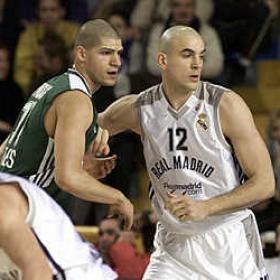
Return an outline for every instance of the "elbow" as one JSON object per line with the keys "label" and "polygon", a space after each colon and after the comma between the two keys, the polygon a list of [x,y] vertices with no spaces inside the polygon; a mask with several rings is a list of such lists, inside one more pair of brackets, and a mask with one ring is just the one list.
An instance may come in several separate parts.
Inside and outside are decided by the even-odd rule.
{"label": "elbow", "polygon": [[268,197],[266,198],[271,198],[275,196],[275,182],[273,179],[273,183],[271,183],[268,189]]}
{"label": "elbow", "polygon": [[55,181],[58,187],[64,191],[69,193],[73,193],[73,189],[74,191],[76,184],[77,186],[77,176],[72,172],[55,172]]}
{"label": "elbow", "polygon": [[112,126],[113,121],[111,116],[110,116],[108,112],[104,111],[106,112],[99,113],[98,116],[98,124],[102,129],[106,129],[109,133],[110,137],[111,136],[114,134],[113,129],[113,124]]}
{"label": "elbow", "polygon": [[275,180],[273,176],[271,177],[273,178],[269,178],[263,182],[262,186],[261,186],[263,190],[263,195],[262,200],[264,200],[272,198],[275,194]]}

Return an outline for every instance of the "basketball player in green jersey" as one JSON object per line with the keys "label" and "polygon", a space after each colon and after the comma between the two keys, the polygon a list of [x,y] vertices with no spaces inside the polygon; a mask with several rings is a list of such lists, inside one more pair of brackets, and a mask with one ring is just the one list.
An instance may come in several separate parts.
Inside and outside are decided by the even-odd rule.
{"label": "basketball player in green jersey", "polygon": [[[94,158],[92,147],[100,145],[101,152],[108,153],[110,149],[106,145],[106,131],[98,130],[97,121],[97,114],[91,99],[92,95],[102,85],[111,86],[116,83],[119,69],[121,65],[120,56],[122,49],[121,39],[117,33],[105,20],[93,20],[87,22],[82,26],[77,35],[74,48],[74,67],[61,75],[53,78],[39,87],[32,94],[20,113],[18,120],[11,133],[0,149],[1,171],[24,177],[43,188],[62,205],[66,208],[69,194],[74,195],[82,199],[111,205],[111,211],[122,215],[127,229],[131,227],[133,216],[133,207],[129,200],[119,191],[101,183],[96,179],[103,176],[113,168],[116,160],[115,156],[104,159]],[[93,141],[98,135],[101,140],[97,143]]]}

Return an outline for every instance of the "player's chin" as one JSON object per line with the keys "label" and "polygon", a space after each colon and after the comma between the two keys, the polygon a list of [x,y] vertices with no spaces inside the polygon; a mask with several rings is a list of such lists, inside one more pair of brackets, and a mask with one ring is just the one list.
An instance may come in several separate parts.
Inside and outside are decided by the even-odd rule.
{"label": "player's chin", "polygon": [[186,83],[186,87],[190,90],[196,90],[198,84],[198,80],[197,82],[189,81],[190,82]]}
{"label": "player's chin", "polygon": [[114,86],[116,84],[117,80],[117,78],[108,78],[104,79],[102,84],[105,86]]}

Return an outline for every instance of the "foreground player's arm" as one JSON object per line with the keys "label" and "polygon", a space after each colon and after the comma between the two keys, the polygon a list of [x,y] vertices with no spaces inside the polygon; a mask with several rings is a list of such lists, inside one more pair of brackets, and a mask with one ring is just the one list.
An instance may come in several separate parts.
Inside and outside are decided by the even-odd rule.
{"label": "foreground player's arm", "polygon": [[243,171],[247,175],[248,179],[245,183],[239,186],[232,191],[222,195],[206,200],[195,200],[188,197],[169,195],[166,205],[170,212],[179,219],[184,221],[197,220],[201,220],[210,215],[220,214],[237,210],[249,207],[261,201],[269,198],[273,196],[275,183],[270,158],[268,152],[264,143],[256,128],[250,111],[245,103],[239,96],[232,92],[226,92],[221,100],[219,107],[220,118],[223,132],[226,138],[230,139],[236,155]]}
{"label": "foreground player's arm", "polygon": [[86,95],[79,92],[73,92],[60,95],[54,102],[56,121],[55,133],[54,137],[55,145],[55,179],[58,185],[64,190],[82,199],[90,201],[115,205],[120,214],[124,215],[126,226],[131,228],[133,216],[133,209],[132,205],[126,197],[118,190],[103,184],[88,174],[83,167],[83,159],[85,151],[85,138],[86,132],[92,122],[93,117],[91,101]]}
{"label": "foreground player's arm", "polygon": [[10,184],[0,185],[0,247],[4,249],[4,250],[15,264],[19,267],[23,275],[23,280],[52,280],[52,272],[47,260],[29,226],[25,222],[28,210],[27,200],[19,188],[14,184],[8,183]]}
{"label": "foreground player's arm", "polygon": [[140,128],[138,112],[136,103],[137,101],[137,95],[128,95],[121,98],[116,101],[112,104],[103,112],[99,114],[98,118],[98,122],[101,127],[108,130],[111,136],[112,135],[119,133],[126,130],[131,130],[136,133],[140,134]]}

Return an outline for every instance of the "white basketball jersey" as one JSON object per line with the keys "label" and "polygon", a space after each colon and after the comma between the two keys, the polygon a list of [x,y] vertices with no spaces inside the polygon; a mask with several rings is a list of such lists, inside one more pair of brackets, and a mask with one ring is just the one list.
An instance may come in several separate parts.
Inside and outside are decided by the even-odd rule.
{"label": "white basketball jersey", "polygon": [[163,207],[167,192],[189,196],[194,199],[203,200],[229,192],[241,184],[245,180],[232,148],[224,138],[219,121],[218,106],[221,96],[228,89],[205,82],[200,82],[197,88],[183,106],[177,112],[172,108],[164,94],[162,85],[153,86],[140,94],[138,101],[139,110],[145,159],[151,182],[150,197],[162,224],[167,226],[170,231],[193,234],[208,230],[220,224],[242,219],[249,214],[249,210],[243,210],[228,214],[212,216],[203,221],[189,222],[180,222]]}
{"label": "white basketball jersey", "polygon": [[[88,265],[92,265],[101,261],[102,261],[98,253],[92,245],[83,240],[79,234],[76,231],[72,223],[61,207],[42,190],[35,185],[19,177],[2,173],[0,171],[0,182],[18,182],[22,190],[27,195],[29,206],[29,213],[26,221],[32,229],[42,249],[48,258],[51,266],[58,279],[66,279],[64,275],[67,270]],[[109,279],[113,279],[116,277],[111,277]]]}

